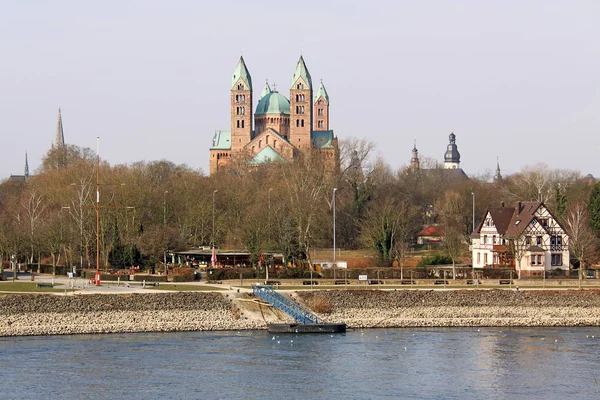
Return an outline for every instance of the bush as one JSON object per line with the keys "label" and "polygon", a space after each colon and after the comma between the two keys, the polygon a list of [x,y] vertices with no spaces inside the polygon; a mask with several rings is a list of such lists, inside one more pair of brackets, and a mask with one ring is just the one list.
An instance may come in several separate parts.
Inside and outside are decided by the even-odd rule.
{"label": "bush", "polygon": [[445,265],[452,264],[452,258],[442,253],[435,253],[435,254],[428,256],[423,257],[419,262],[418,267],[423,267],[429,265]]}
{"label": "bush", "polygon": [[167,282],[167,276],[165,275],[153,275],[139,274],[135,274],[137,275],[132,275],[133,279],[133,281],[137,282],[141,282],[145,280],[147,282]]}

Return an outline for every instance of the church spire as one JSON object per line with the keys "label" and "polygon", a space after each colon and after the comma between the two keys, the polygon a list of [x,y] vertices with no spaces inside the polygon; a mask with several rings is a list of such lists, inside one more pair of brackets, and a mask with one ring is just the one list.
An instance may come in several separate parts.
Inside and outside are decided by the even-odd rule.
{"label": "church spire", "polygon": [[248,90],[252,90],[252,83],[250,74],[247,68],[244,60],[241,55],[233,75],[232,82],[232,90],[235,89],[236,85],[241,78],[244,83],[248,89]]}
{"label": "church spire", "polygon": [[271,93],[272,93],[272,91],[268,83],[268,80],[267,80],[263,89],[260,96],[259,100],[266,96],[267,95]]}
{"label": "church spire", "polygon": [[55,141],[53,145],[53,147],[57,148],[61,148],[65,145],[64,138],[63,126],[61,114],[61,110],[59,107],[58,112],[58,119],[57,124]]}
{"label": "church spire", "polygon": [[322,81],[321,80],[319,87],[315,96],[314,102],[316,103],[319,99],[319,98],[323,98],[327,105],[328,103],[329,105],[329,99],[328,94]]}
{"label": "church spire", "polygon": [[27,153],[26,151],[25,158],[24,175],[26,181],[29,177],[29,171],[28,160]]}
{"label": "church spire", "polygon": [[418,150],[416,146],[416,137],[414,140],[414,146],[412,152],[412,157],[410,163],[410,168],[415,169],[419,169],[420,167],[420,161],[418,155]]}
{"label": "church spire", "polygon": [[497,165],[496,172],[494,176],[494,180],[495,182],[500,181],[502,180],[502,176],[500,171],[499,160],[497,156]]}
{"label": "church spire", "polygon": [[[312,80],[305,63],[303,57],[301,56],[297,64],[297,66],[292,78],[291,89],[294,89],[294,87],[297,83],[298,79],[301,78],[307,86],[308,89],[312,89]],[[300,87],[296,89],[301,89]]]}

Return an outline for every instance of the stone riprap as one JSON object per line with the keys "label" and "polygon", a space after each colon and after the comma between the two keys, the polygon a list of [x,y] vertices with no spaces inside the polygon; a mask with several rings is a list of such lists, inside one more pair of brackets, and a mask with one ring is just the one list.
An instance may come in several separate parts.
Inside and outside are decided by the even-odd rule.
{"label": "stone riprap", "polygon": [[296,295],[298,300],[305,304],[318,304],[322,307],[329,305],[331,312],[320,315],[328,322],[345,322],[349,328],[419,327],[498,326],[600,326],[600,291],[533,291],[499,290],[431,291],[424,290],[374,291],[358,291],[301,292]]}
{"label": "stone riprap", "polygon": [[[410,290],[387,291],[379,290],[332,290],[328,291],[302,291],[290,293],[291,297],[317,312],[324,322],[344,322],[351,328],[464,326],[600,326],[600,291],[521,291],[499,290],[442,291]],[[280,314],[271,312],[269,307],[259,306],[244,294],[195,292],[108,294],[62,296],[49,294],[37,295],[12,295],[0,297],[0,336],[132,332],[155,332],[265,329],[267,324],[285,318]]]}

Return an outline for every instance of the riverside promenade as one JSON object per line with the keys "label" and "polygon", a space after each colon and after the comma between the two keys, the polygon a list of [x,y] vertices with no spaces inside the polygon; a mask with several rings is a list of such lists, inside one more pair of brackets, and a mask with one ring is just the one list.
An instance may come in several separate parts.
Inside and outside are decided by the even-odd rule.
{"label": "riverside promenade", "polygon": [[[268,322],[290,322],[287,317],[271,307],[260,302],[250,294],[250,286],[236,287],[233,282],[218,284],[194,283],[173,283],[144,288],[140,285],[120,286],[111,284],[78,288],[77,281],[73,282],[76,289],[62,291],[72,283],[55,277],[55,293],[16,293],[0,295],[0,336],[133,332],[155,332],[266,329]],[[369,287],[329,290],[282,290],[282,292],[318,314],[324,322],[346,323],[349,329],[449,326],[600,326],[600,290],[552,289],[461,289],[406,288],[376,287]],[[44,283],[52,277],[36,277],[34,281]],[[0,293],[6,282],[0,282]]]}

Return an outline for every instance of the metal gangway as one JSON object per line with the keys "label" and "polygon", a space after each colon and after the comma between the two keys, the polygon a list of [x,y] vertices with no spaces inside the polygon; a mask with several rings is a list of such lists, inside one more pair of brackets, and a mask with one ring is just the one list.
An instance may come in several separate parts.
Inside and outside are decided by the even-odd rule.
{"label": "metal gangway", "polygon": [[300,323],[305,324],[318,324],[318,317],[313,313],[307,310],[294,301],[279,293],[278,293],[269,286],[256,285],[258,286],[253,286],[253,294],[290,316]]}

